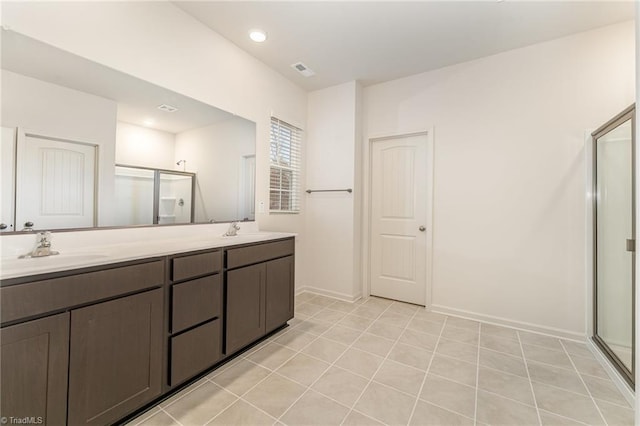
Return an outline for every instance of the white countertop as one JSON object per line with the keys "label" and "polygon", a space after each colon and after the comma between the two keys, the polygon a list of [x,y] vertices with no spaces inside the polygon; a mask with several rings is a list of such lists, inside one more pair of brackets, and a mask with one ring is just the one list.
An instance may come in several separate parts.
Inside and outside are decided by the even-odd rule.
{"label": "white countertop", "polygon": [[[21,277],[38,274],[62,271],[121,262],[158,256],[163,256],[191,251],[267,241],[295,236],[297,234],[278,232],[239,232],[237,236],[229,237],[223,237],[221,233],[210,232],[194,234],[187,232],[185,236],[168,238],[143,238],[137,241],[116,242],[110,240],[108,244],[98,245],[90,245],[82,244],[77,247],[56,247],[55,240],[51,249],[59,251],[59,255],[37,258],[20,259],[14,254],[0,258],[0,279],[5,279]],[[5,248],[3,255],[8,254]]]}

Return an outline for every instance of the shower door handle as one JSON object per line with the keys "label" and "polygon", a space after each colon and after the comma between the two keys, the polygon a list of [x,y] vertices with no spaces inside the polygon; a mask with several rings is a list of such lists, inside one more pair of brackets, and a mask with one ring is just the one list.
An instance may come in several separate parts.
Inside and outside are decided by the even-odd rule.
{"label": "shower door handle", "polygon": [[635,239],[627,239],[626,242],[626,251],[631,252],[635,252]]}

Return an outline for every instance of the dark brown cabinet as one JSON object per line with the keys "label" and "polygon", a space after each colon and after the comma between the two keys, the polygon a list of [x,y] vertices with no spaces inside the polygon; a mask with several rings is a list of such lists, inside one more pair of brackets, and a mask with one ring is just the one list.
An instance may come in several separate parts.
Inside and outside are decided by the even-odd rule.
{"label": "dark brown cabinet", "polygon": [[288,239],[279,241],[259,244],[227,250],[226,305],[226,354],[230,354],[255,341],[270,332],[286,324],[289,319],[293,318],[294,310],[294,239]]}
{"label": "dark brown cabinet", "polygon": [[161,394],[163,331],[163,290],[157,289],[73,310],[71,316],[69,377],[68,423],[72,425],[100,425],[112,423]]}
{"label": "dark brown cabinet", "polygon": [[172,284],[170,295],[171,319],[169,343],[169,368],[168,385],[172,387],[190,379],[213,365],[222,358],[223,287],[222,278],[222,250],[184,254],[171,259],[171,280],[180,282]]}
{"label": "dark brown cabinet", "polygon": [[176,333],[198,324],[212,319],[221,317],[222,311],[222,281],[220,273],[210,276],[174,285],[172,287],[171,332]]}
{"label": "dark brown cabinet", "polygon": [[258,243],[200,250],[178,254],[4,280],[0,286],[1,415],[49,425],[103,425],[117,423],[152,401],[156,400],[285,324],[294,314],[294,241],[292,237]]}
{"label": "dark brown cabinet", "polygon": [[230,354],[263,336],[265,332],[265,311],[266,267],[264,263],[227,271],[226,318],[226,346],[225,353]]}
{"label": "dark brown cabinet", "polygon": [[288,256],[283,258],[270,261],[266,263],[266,307],[265,311],[266,315],[266,332],[268,333],[281,326],[294,317],[294,256]]}
{"label": "dark brown cabinet", "polygon": [[171,362],[170,385],[173,386],[182,382],[194,376],[212,366],[222,357],[222,346],[221,319],[215,319],[207,323],[185,332],[171,338]]}
{"label": "dark brown cabinet", "polygon": [[35,423],[50,425],[62,425],[66,423],[67,391],[68,343],[69,335],[69,313],[56,315],[0,329],[1,353],[1,384],[2,395],[0,411],[3,417],[29,418]]}

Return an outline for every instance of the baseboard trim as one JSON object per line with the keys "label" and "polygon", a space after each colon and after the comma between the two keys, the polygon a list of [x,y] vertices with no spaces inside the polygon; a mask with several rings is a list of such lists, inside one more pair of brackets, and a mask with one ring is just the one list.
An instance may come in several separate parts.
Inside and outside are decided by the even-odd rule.
{"label": "baseboard trim", "polygon": [[582,342],[586,342],[586,334],[551,327],[547,327],[520,321],[516,321],[500,317],[490,315],[480,314],[473,312],[435,304],[431,306],[431,311],[438,313],[474,320],[490,324],[498,325],[541,334]]}
{"label": "baseboard trim", "polygon": [[362,298],[362,296],[360,293],[355,295],[350,295],[338,292],[331,291],[323,289],[310,286],[303,286],[296,289],[296,294],[300,294],[306,292],[333,298],[336,299],[349,302],[354,302]]}
{"label": "baseboard trim", "polygon": [[611,379],[630,405],[635,408],[635,394],[626,381],[610,363],[609,361],[593,341],[592,339],[587,339],[587,346],[597,360],[602,366]]}

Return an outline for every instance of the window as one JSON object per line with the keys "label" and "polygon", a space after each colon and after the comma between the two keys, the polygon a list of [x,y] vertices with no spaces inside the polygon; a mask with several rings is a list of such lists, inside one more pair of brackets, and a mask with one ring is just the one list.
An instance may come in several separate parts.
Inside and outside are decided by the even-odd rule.
{"label": "window", "polygon": [[300,158],[302,130],[273,117],[271,119],[270,144],[270,212],[298,213],[300,209]]}

